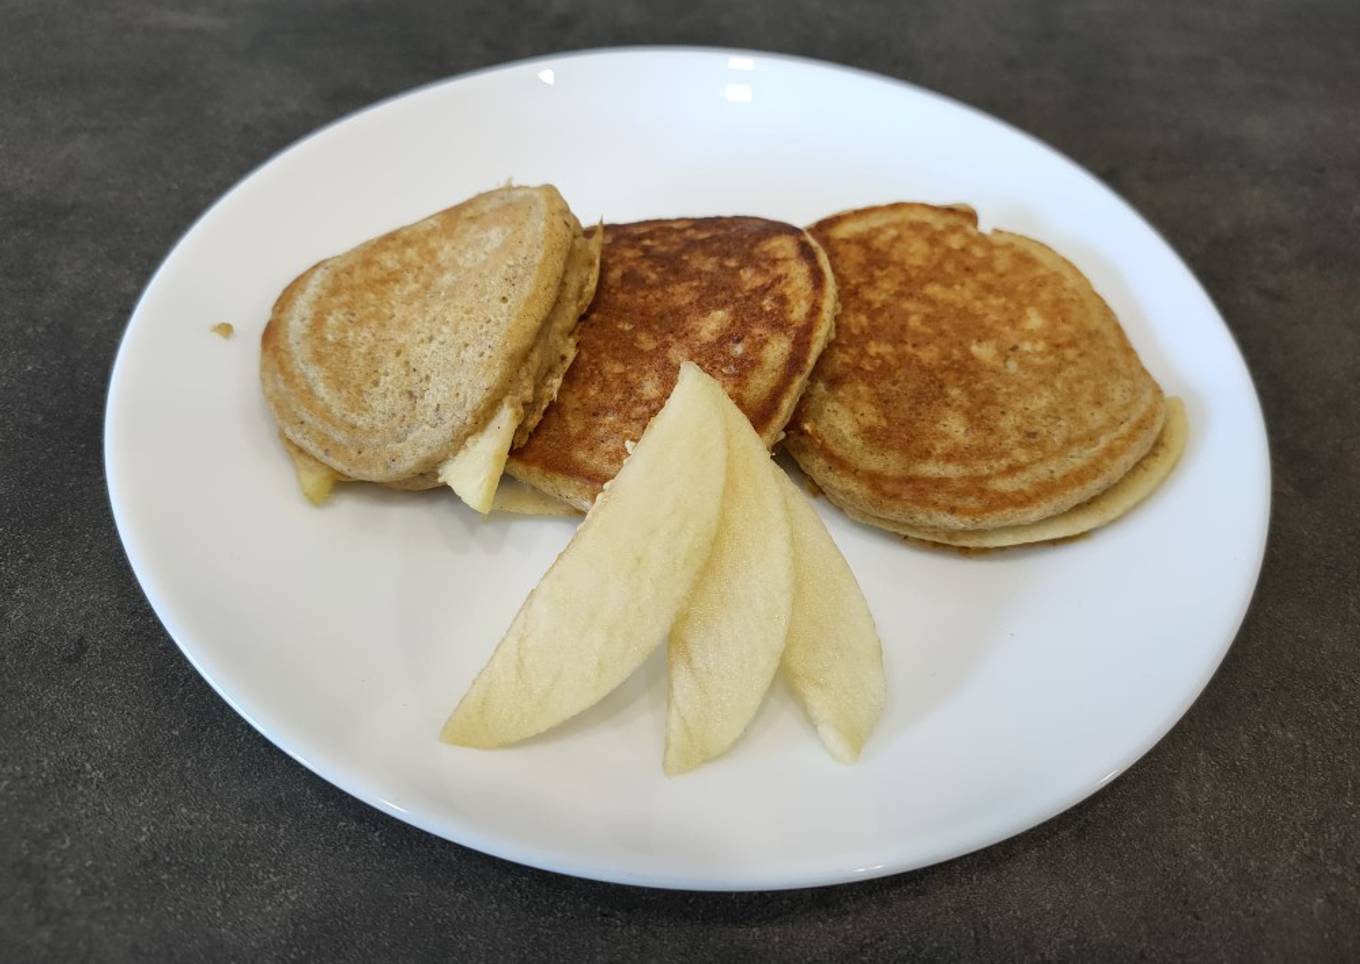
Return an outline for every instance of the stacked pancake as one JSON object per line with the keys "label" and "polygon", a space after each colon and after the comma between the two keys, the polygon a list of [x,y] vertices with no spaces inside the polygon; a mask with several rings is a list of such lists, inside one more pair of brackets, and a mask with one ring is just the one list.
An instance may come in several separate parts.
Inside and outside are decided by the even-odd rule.
{"label": "stacked pancake", "polygon": [[821,358],[789,428],[786,448],[831,501],[855,519],[921,540],[975,548],[991,548],[1071,537],[1120,516],[1154,489],[1174,465],[1185,442],[1185,419],[1179,399],[1167,399],[1142,364],[1112,312],[1074,265],[1037,241],[1000,231],[979,233],[975,213],[966,208],[903,203],[848,212],[820,221],[809,230],[827,252],[838,281],[842,307],[835,339]]}
{"label": "stacked pancake", "polygon": [[309,498],[323,500],[336,480],[364,480],[410,490],[446,483],[478,511],[488,511],[512,441],[526,438],[550,403],[574,355],[576,323],[594,294],[602,237],[598,230],[587,236],[555,187],[507,187],[491,191],[317,264],[288,286],[276,303],[262,338],[261,376],[264,392]]}
{"label": "stacked pancake", "polygon": [[981,233],[972,209],[900,203],[849,211],[804,229],[754,216],[677,219],[610,225],[586,233],[553,186],[496,189],[320,263],[293,282],[277,301],[262,340],[261,373],[264,390],[308,498],[321,502],[337,480],[366,480],[409,490],[447,484],[479,512],[490,510],[503,470],[520,482],[496,504],[515,511],[588,510],[671,392],[682,362],[693,361],[719,382],[769,447],[785,436],[786,448],[834,504],[856,519],[918,540],[988,549],[1069,537],[1114,520],[1149,494],[1172,469],[1185,443],[1185,414],[1146,371],[1110,309],[1076,267],[1037,241],[1001,231]]}
{"label": "stacked pancake", "polygon": [[586,509],[625,461],[627,444],[637,439],[671,393],[682,361],[692,360],[720,383],[769,447],[777,442],[832,331],[837,303],[835,282],[822,250],[803,230],[784,223],[751,217],[700,218],[606,225],[601,274],[595,298],[580,324],[577,356],[562,382],[557,399],[524,445],[513,452],[506,468],[511,475],[573,506]]}

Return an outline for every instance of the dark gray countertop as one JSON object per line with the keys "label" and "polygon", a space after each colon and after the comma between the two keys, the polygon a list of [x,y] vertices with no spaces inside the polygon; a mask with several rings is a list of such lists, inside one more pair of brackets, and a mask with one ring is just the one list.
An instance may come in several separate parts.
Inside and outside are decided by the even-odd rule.
{"label": "dark gray countertop", "polygon": [[[0,800],[0,960],[301,959],[995,959],[1360,960],[1360,659],[1360,5],[1354,2],[1078,3],[693,3],[674,13],[632,2],[322,4],[0,1]],[[127,567],[107,508],[100,443],[104,393],[116,343],[142,285],[189,222],[238,178],[289,142],[343,113],[411,86],[513,58],[565,49],[646,42],[755,46],[855,64],[943,91],[1033,132],[1106,179],[1159,227],[1198,273],[1241,342],[1263,401],[1272,437],[1275,512],[1256,603],[1223,667],[1182,723],[1134,769],[1092,799],[1017,839],[931,869],[852,886],[775,894],[707,895],[647,891],[574,880],[516,866],[438,840],[366,808],[286,758],[233,713],[188,666],[154,616]]]}

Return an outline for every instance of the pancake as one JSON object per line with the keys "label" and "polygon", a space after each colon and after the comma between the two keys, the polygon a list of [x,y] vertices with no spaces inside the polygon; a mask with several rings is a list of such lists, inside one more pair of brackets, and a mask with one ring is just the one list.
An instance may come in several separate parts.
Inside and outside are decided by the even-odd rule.
{"label": "pancake", "polygon": [[[346,478],[412,486],[426,485],[431,474],[488,423],[506,399],[518,392],[526,406],[566,345],[570,326],[556,323],[545,334],[545,322],[560,299],[572,249],[581,243],[581,228],[556,189],[544,186],[500,188],[367,242],[314,266],[289,285],[276,303],[261,341],[261,379],[266,398],[287,441]],[[580,299],[580,271],[571,276],[579,285],[565,296],[574,312]]]}
{"label": "pancake", "polygon": [[[523,413],[518,431],[528,433],[557,391],[562,376],[575,353],[575,329],[578,319],[593,296],[598,277],[602,232],[596,228],[589,237],[576,233],[556,301],[540,329],[539,337],[514,380],[503,402]],[[329,497],[335,483],[355,481],[316,459],[281,434],[281,438],[293,463],[304,495],[317,506]],[[532,496],[502,500],[498,490],[493,498],[495,508],[527,514],[561,514],[575,511],[534,492]],[[443,484],[435,471],[404,479],[380,483],[390,488],[411,491],[427,490]]]}
{"label": "pancake", "polygon": [[842,306],[836,338],[821,357],[787,432],[786,448],[831,501],[849,513],[883,527],[958,532],[1021,526],[1062,514],[1112,486],[1148,453],[1162,430],[1166,412],[1161,389],[1146,371],[1111,310],[1076,267],[1037,241],[998,230],[982,234],[972,209],[903,203],[848,212],[821,221],[808,230],[825,249],[836,274]]}
{"label": "pancake", "polygon": [[776,443],[832,330],[836,311],[836,286],[822,250],[803,230],[787,224],[748,216],[654,221],[606,226],[598,289],[577,330],[577,353],[554,400],[524,444],[512,453],[506,469],[512,476],[584,510],[624,463],[626,442],[636,440],[670,394],[681,363],[691,359],[722,384],[768,446]]}
{"label": "pancake", "polygon": [[528,388],[523,418],[516,431],[515,444],[523,445],[559,391],[562,379],[576,355],[578,322],[592,301],[598,284],[604,232],[601,224],[586,236],[577,238],[570,254],[558,299],[544,324],[541,336],[522,373],[521,389]]}
{"label": "pancake", "polygon": [[995,549],[1072,538],[1114,521],[1133,509],[1155,491],[1175,467],[1183,452],[1188,434],[1188,426],[1183,403],[1179,398],[1171,397],[1166,400],[1167,416],[1162,430],[1150,451],[1127,473],[1111,486],[1091,499],[1057,515],[1031,523],[984,530],[931,530],[862,515],[853,510],[846,511],[850,518],[922,541],[975,549]]}

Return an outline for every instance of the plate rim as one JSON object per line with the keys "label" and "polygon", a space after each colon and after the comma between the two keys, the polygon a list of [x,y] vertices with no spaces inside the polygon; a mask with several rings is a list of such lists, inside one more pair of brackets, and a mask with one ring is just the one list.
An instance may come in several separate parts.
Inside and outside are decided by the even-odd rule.
{"label": "plate rim", "polygon": [[[644,44],[541,53],[438,78],[388,95],[340,115],[283,146],[247,171],[191,221],[167,250],[141,290],[122,330],[107,381],[102,424],[105,491],[124,555],[142,593],[171,640],[200,677],[232,710],[277,749],[332,786],[389,816],[456,845],[544,871],[603,882],[660,889],[723,892],[772,891],[836,885],[914,871],[969,855],[1040,826],[1100,792],[1142,759],[1179,724],[1221,668],[1256,598],[1273,519],[1273,479],[1268,426],[1256,383],[1236,335],[1203,283],[1158,227],[1100,177],[1051,144],[1000,117],[952,97],[908,81],[849,64],[779,52],[715,46]],[[137,539],[120,507],[119,488],[113,469],[113,425],[129,338],[150,295],[182,247],[199,227],[267,168],[335,128],[399,101],[484,76],[519,69],[532,64],[596,58],[646,56],[659,54],[757,58],[807,69],[854,75],[859,80],[895,86],[1001,127],[1060,159],[1073,173],[1091,180],[1160,242],[1205,301],[1230,344],[1250,390],[1259,442],[1252,454],[1257,463],[1262,512],[1250,562],[1252,574],[1227,633],[1200,678],[1187,680],[1192,684],[1182,704],[1134,748],[1120,755],[1121,763],[1091,786],[1083,786],[1035,814],[1025,813],[962,847],[954,846],[922,859],[892,862],[829,873],[806,873],[770,879],[748,871],[721,881],[653,870],[644,873],[608,868],[604,862],[558,860],[518,847],[513,839],[460,823],[457,832],[388,802],[370,788],[363,788],[335,766],[308,761],[253,716],[208,672],[182,638],[190,635],[177,626],[146,579],[149,563],[134,549]]]}

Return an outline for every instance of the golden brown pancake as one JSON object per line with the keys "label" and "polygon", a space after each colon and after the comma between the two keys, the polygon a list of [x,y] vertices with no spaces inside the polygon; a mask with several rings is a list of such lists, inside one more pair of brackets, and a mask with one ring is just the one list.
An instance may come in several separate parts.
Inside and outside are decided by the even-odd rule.
{"label": "golden brown pancake", "polygon": [[1096,496],[1119,480],[1148,452],[1161,431],[1165,414],[1161,389],[1146,371],[1111,310],[1074,266],[1039,242],[1003,231],[980,233],[972,210],[903,203],[852,211],[825,219],[808,230],[825,248],[838,280],[841,305],[836,338],[823,354],[789,427],[785,446],[833,503],[876,524],[953,531],[1023,525],[1057,515]]}
{"label": "golden brown pancake", "polygon": [[[568,272],[572,252],[583,244],[580,226],[555,188],[502,187],[319,263],[290,284],[277,301],[261,342],[261,378],[264,392],[283,434],[291,443],[347,478],[406,485],[427,485],[427,476],[484,426],[503,400],[518,391],[527,405],[540,381],[555,377],[554,361],[562,350],[571,326],[555,325],[545,338],[545,322],[562,295],[564,277],[582,278],[583,271]],[[565,295],[575,312],[578,291]]]}
{"label": "golden brown pancake", "polygon": [[914,540],[982,550],[1070,539],[1109,523],[1129,512],[1155,491],[1175,467],[1184,449],[1188,433],[1188,426],[1182,399],[1171,397],[1166,400],[1167,415],[1162,431],[1151,449],[1127,474],[1094,497],[1064,512],[1030,523],[983,530],[952,530],[926,529],[863,515],[851,509],[846,512],[851,518],[910,537]]}
{"label": "golden brown pancake", "polygon": [[[538,338],[508,390],[506,398],[522,406],[523,420],[517,430],[526,436],[556,393],[563,374],[575,353],[575,328],[580,316],[592,298],[598,278],[602,231],[597,227],[588,236],[577,232],[570,251],[556,301],[542,325]],[[321,504],[329,495],[335,483],[355,481],[320,461],[296,445],[281,433],[281,439],[294,465],[304,493],[315,504]],[[390,488],[411,491],[425,490],[443,485],[436,473],[428,472],[404,479],[380,483]],[[528,498],[509,503],[530,505]]]}
{"label": "golden brown pancake", "polygon": [[783,223],[748,216],[656,221],[606,226],[599,282],[594,299],[577,329],[577,353],[554,400],[525,444],[510,455],[508,473],[569,504],[585,509],[624,463],[626,441],[636,440],[670,394],[681,362],[691,359],[720,382],[769,446],[777,441],[834,326],[836,287],[822,251],[803,230]]}

